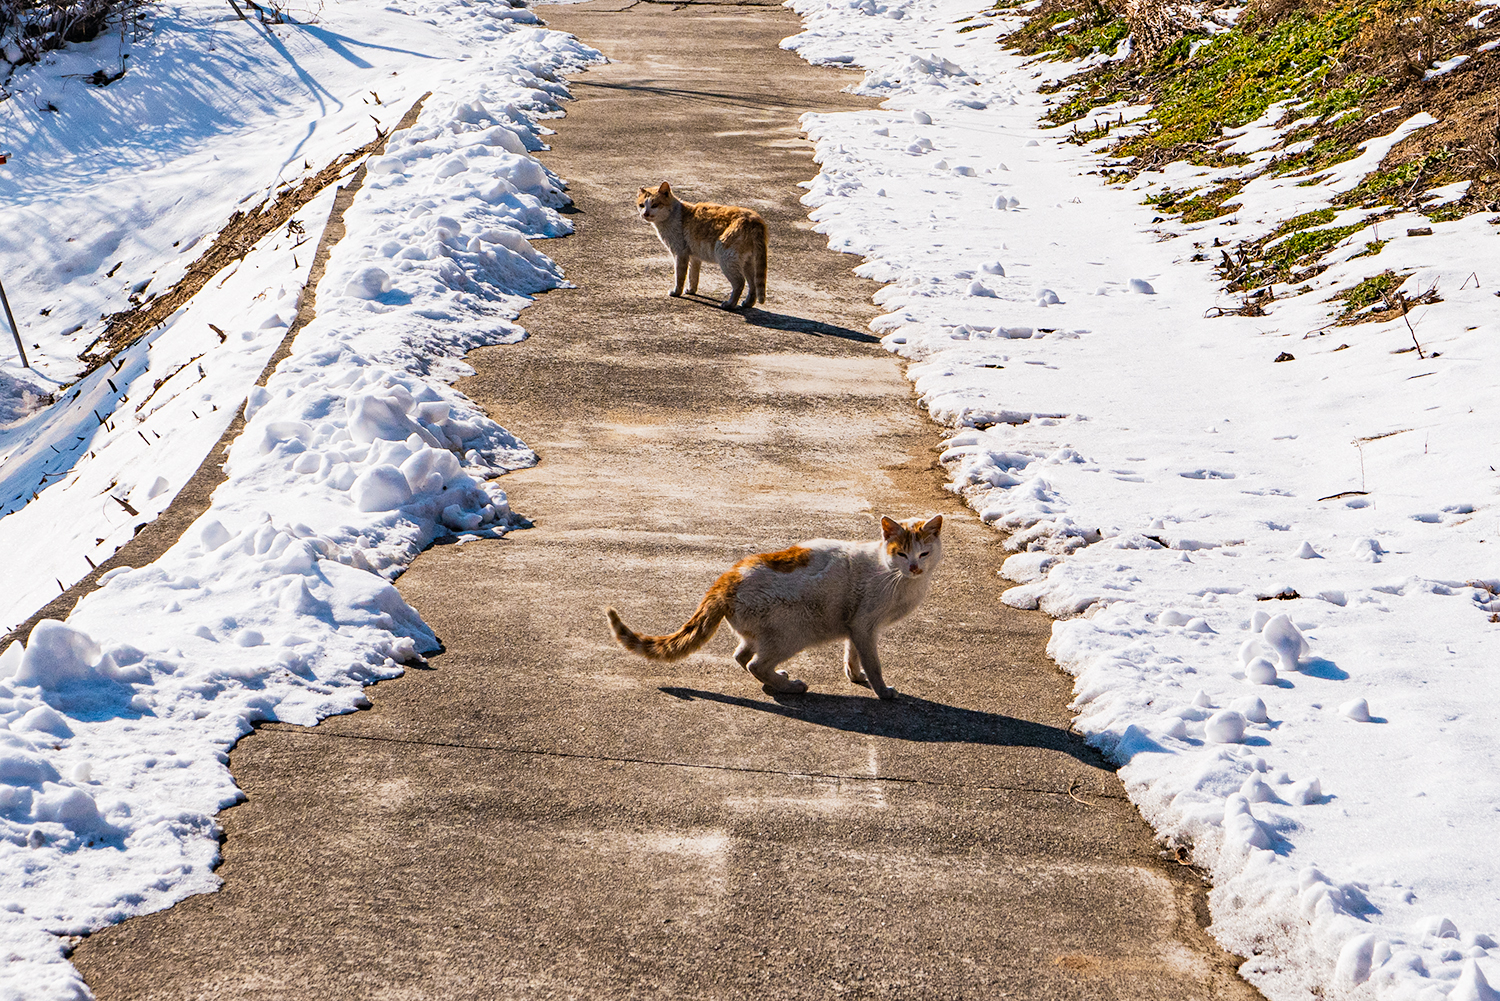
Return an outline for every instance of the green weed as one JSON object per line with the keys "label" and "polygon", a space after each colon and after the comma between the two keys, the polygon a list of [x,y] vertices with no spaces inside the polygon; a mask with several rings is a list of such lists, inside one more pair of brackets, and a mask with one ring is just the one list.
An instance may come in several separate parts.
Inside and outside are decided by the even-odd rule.
{"label": "green weed", "polygon": [[[1261,117],[1274,102],[1289,100],[1303,101],[1299,114],[1326,116],[1357,104],[1375,86],[1371,80],[1345,79],[1339,86],[1325,87],[1328,76],[1339,68],[1338,53],[1354,37],[1370,13],[1367,5],[1346,2],[1317,17],[1298,11],[1261,33],[1247,27],[1203,42],[1179,70],[1165,79],[1153,113],[1157,126],[1149,133],[1122,143],[1120,154],[1135,155],[1216,141],[1225,127],[1240,127]],[[1170,57],[1171,47],[1162,56]]]}
{"label": "green weed", "polygon": [[1295,274],[1315,264],[1316,260],[1338,245],[1349,236],[1366,227],[1365,221],[1346,226],[1307,230],[1294,233],[1275,245],[1258,263],[1233,280],[1233,287],[1250,288],[1291,280]]}
{"label": "green weed", "polygon": [[1040,54],[1051,60],[1076,59],[1098,52],[1113,52],[1120,42],[1129,35],[1129,26],[1125,19],[1097,0],[1085,0],[1081,3],[1044,9],[1028,20],[1027,24],[1005,40],[1005,44],[1027,54]]}
{"label": "green weed", "polygon": [[1366,176],[1359,185],[1340,199],[1347,204],[1367,206],[1385,204],[1403,204],[1419,191],[1435,185],[1447,177],[1446,167],[1453,158],[1452,152],[1444,147],[1429,151],[1420,157],[1387,171],[1376,171]]}
{"label": "green weed", "polygon": [[1380,273],[1365,279],[1351,288],[1334,296],[1333,300],[1345,303],[1340,316],[1348,316],[1377,303],[1384,302],[1388,294],[1393,293],[1409,278],[1412,272],[1400,274],[1388,269]]}
{"label": "green weed", "polygon": [[1180,214],[1182,222],[1191,223],[1219,217],[1235,211],[1238,206],[1227,206],[1223,204],[1242,190],[1244,182],[1238,179],[1231,179],[1200,193],[1196,190],[1173,191],[1169,189],[1145,199],[1145,204],[1153,205],[1164,213]]}
{"label": "green weed", "polygon": [[1265,239],[1269,242],[1294,232],[1328,224],[1332,221],[1336,213],[1331,207],[1301,214],[1285,221]]}

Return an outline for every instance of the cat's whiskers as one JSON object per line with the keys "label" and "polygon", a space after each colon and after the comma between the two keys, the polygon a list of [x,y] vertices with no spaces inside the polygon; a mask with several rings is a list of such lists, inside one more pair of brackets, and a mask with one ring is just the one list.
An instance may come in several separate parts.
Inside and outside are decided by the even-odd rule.
{"label": "cat's whiskers", "polygon": [[888,600],[894,596],[901,583],[903,576],[899,569],[892,568],[886,574],[876,579],[876,583],[881,586],[880,596],[882,600]]}

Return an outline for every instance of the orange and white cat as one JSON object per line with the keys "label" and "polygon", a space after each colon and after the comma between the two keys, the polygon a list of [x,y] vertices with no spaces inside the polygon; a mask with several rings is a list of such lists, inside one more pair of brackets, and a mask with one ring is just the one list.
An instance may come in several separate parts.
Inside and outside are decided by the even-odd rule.
{"label": "orange and white cat", "polygon": [[915,609],[929,590],[935,568],[942,558],[941,515],[902,522],[881,518],[882,539],[863,543],[816,539],[776,552],[751,556],[738,562],[713,584],[688,622],[670,636],[641,636],[625,626],[614,608],[606,610],[611,627],[619,644],[650,659],[671,661],[683,658],[710,641],[721,621],[727,621],[741,641],[733,657],[770,691],[798,694],[807,690],[805,682],[791,678],[777,666],[811,645],[845,639],[845,674],[852,683],[870,688],[883,699],[895,698],[896,690],[885,685],[876,645],[883,630]]}
{"label": "orange and white cat", "polygon": [[679,200],[672,192],[669,184],[665,180],[656,188],[641,187],[636,201],[641,218],[653,224],[662,243],[675,258],[676,280],[672,296],[681,297],[686,279],[689,294],[696,294],[701,262],[717,263],[731,285],[730,296],[720,304],[723,309],[734,309],[743,289],[744,299],[740,306],[747,308],[766,299],[767,233],[765,220],[753,210],[704,202],[690,203]]}

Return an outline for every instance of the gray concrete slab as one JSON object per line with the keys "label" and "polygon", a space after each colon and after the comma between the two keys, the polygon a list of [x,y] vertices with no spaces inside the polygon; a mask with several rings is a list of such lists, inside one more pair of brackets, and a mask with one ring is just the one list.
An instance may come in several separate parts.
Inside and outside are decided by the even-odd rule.
{"label": "gray concrete slab", "polygon": [[[230,763],[249,800],[224,814],[223,891],[93,935],[74,955],[98,998],[1194,998],[1258,998],[1204,931],[1204,887],[1194,872],[1164,859],[1110,768],[1069,730],[1070,682],[1044,656],[1049,620],[1000,605],[999,539],[944,490],[935,450],[942,433],[921,414],[895,360],[865,333],[874,286],[851,275],[854,260],[828,252],[796,199],[816,169],[796,123],[801,111],[866,106],[840,90],[852,77],[810,67],[775,46],[798,22],[773,5],[598,3],[545,9],[549,21],[603,49],[614,61],[583,76],[546,162],[574,183],[576,236],[547,246],[579,288],[548,293],[524,317],[530,340],[476,353],[463,389],[540,452],[539,466],[506,477],[513,506],[536,524],[501,541],[434,547],[399,582],[447,647],[424,668],[372,689],[373,709],[310,729],[268,724],[239,744]],[[885,639],[886,679],[903,693],[889,704],[844,681],[836,648],[809,651],[789,666],[814,689],[805,696],[772,698],[731,661],[728,632],[678,664],[648,663],[615,646],[602,618],[608,603],[641,630],[675,629],[718,573],[739,557],[814,536],[873,537],[879,513],[904,516],[943,511],[948,555],[928,602]],[[714,309],[723,277],[704,273],[704,298],[670,300],[671,264],[631,204],[636,186],[667,178],[687,196],[749,204],[769,220],[772,242],[767,309],[743,316]]]}

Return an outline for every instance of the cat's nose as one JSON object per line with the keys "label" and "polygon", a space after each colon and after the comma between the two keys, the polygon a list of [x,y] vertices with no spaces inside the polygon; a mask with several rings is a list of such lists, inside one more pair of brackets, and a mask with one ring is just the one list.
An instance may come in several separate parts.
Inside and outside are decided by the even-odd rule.
{"label": "cat's nose", "polygon": [[921,575],[923,572],[922,568],[914,564],[912,564],[909,569],[913,575]]}

